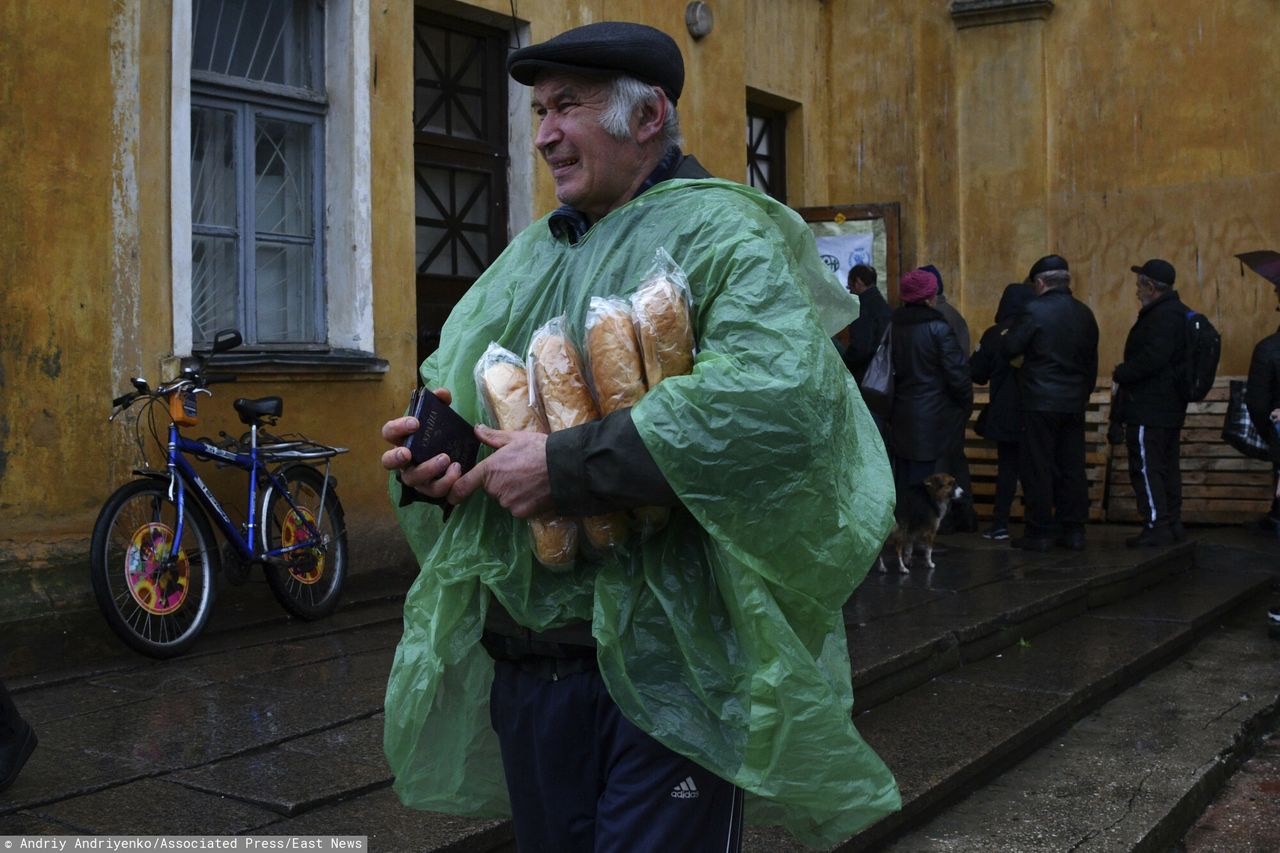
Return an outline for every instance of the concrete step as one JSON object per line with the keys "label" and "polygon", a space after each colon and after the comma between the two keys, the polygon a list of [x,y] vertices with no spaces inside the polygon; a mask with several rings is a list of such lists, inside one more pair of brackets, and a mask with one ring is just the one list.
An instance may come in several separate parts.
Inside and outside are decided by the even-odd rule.
{"label": "concrete step", "polygon": [[[112,830],[118,818],[132,832],[264,832],[268,834],[370,834],[373,849],[508,853],[514,849],[510,823],[414,812],[400,806],[391,792],[379,742],[382,691],[399,628],[399,603],[380,601],[393,582],[354,595],[362,604],[314,624],[267,618],[274,603],[263,589],[243,588],[244,611],[228,606],[226,630],[214,631],[189,656],[162,663],[131,655],[17,680],[19,704],[41,731],[42,745],[8,802],[0,801],[0,834]],[[1025,554],[972,537],[951,537],[935,571],[871,576],[847,607],[859,728],[900,777],[906,808],[841,849],[869,849],[928,818],[1192,643],[1223,614],[1267,584],[1273,557],[1203,543],[1143,553],[1115,547],[1125,532],[1091,531],[1090,551]],[[775,829],[752,829],[745,847],[755,853],[803,850]],[[157,726],[177,709],[193,719],[177,737]],[[145,826],[129,802],[166,803]],[[93,748],[76,752],[71,746],[87,738]],[[133,722],[143,707],[150,724]]]}
{"label": "concrete step", "polygon": [[[895,773],[903,796],[903,809],[834,849],[871,850],[921,822],[1013,764],[1076,721],[1183,652],[1227,614],[1254,600],[1272,584],[1271,557],[1203,545],[1164,550],[1126,563],[1125,551],[1071,565],[1022,567],[1017,583],[1001,580],[964,589],[871,621],[851,633],[855,689],[857,727]],[[777,829],[749,829],[746,849],[756,853],[804,850]],[[963,845],[949,849],[1003,849]]]}
{"label": "concrete step", "polygon": [[[917,825],[885,849],[898,853],[965,850],[1163,851],[1175,846],[1239,764],[1275,729],[1280,713],[1280,643],[1265,636],[1264,604],[1253,604],[1172,662],[1093,711],[1021,762],[932,819]],[[1258,847],[1256,831],[1228,825],[1229,833],[1215,833],[1226,846],[1211,845],[1200,849],[1275,850],[1280,841],[1273,836]]]}

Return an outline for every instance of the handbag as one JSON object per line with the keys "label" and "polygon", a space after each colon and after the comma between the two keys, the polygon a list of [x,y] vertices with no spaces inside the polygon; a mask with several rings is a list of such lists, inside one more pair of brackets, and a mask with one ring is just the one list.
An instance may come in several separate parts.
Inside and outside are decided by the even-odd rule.
{"label": "handbag", "polygon": [[1270,461],[1272,457],[1270,447],[1265,437],[1258,432],[1250,417],[1245,400],[1246,394],[1246,382],[1239,380],[1231,380],[1229,384],[1229,400],[1222,435],[1224,441],[1245,456],[1264,461]]}
{"label": "handbag", "polygon": [[860,389],[864,400],[871,413],[883,420],[887,419],[891,411],[894,391],[894,380],[892,360],[891,324],[889,324],[865,372]]}

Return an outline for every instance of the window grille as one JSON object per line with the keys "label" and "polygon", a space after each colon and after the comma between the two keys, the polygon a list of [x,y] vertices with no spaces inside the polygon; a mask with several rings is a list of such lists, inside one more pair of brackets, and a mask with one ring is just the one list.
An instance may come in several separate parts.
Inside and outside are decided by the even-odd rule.
{"label": "window grille", "polygon": [[321,347],[325,340],[322,228],[325,93],[323,85],[323,4],[313,0],[196,0],[193,6],[191,153],[192,243],[192,321],[194,346],[208,345],[218,328],[237,327],[250,347],[295,349]]}

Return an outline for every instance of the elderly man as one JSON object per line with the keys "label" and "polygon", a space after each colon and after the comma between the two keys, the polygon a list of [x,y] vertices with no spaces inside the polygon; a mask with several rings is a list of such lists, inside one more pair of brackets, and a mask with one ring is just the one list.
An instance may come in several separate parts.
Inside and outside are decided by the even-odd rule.
{"label": "elderly man", "polygon": [[1012,544],[1026,550],[1047,551],[1057,544],[1072,550],[1084,550],[1088,503],[1088,491],[1085,464],[1085,411],[1097,377],[1099,329],[1091,309],[1071,294],[1068,261],[1055,254],[1038,259],[1027,277],[1035,295],[1006,337],[1005,352],[1012,359],[1021,358],[1018,377],[1024,432],[1020,448],[1020,468],[1023,479],[1026,523],[1023,537]]}
{"label": "elderly man", "polygon": [[[540,123],[534,143],[551,172],[562,207],[523,231],[471,289],[443,327],[440,348],[419,369],[423,380],[470,422],[482,420],[472,370],[491,341],[524,354],[537,327],[560,315],[578,340],[591,296],[629,295],[662,249],[687,273],[698,351],[692,374],[666,377],[632,408],[550,435],[475,427],[490,452],[468,473],[444,455],[413,467],[401,441],[418,426],[412,418],[393,419],[382,428],[392,447],[381,460],[408,492],[453,507],[445,521],[436,507],[414,502],[400,514],[423,569],[406,602],[405,629],[387,689],[385,747],[402,801],[419,808],[476,814],[512,814],[521,851],[738,850],[745,793],[753,821],[781,823],[810,844],[831,844],[899,806],[894,779],[850,724],[851,692],[841,606],[864,575],[892,525],[892,479],[877,431],[829,337],[854,317],[855,304],[822,264],[809,230],[791,211],[743,185],[711,179],[680,150],[675,107],[685,76],[679,48],[665,33],[637,24],[596,23],[511,53],[507,69],[516,80],[531,86]],[[654,505],[669,507],[670,521],[652,537],[551,570],[534,562],[526,519],[548,512],[581,517]]]}
{"label": "elderly man", "polygon": [[1130,478],[1144,525],[1140,533],[1126,540],[1128,547],[1157,547],[1185,539],[1181,517],[1180,437],[1188,402],[1182,378],[1186,359],[1186,309],[1174,288],[1176,272],[1172,264],[1162,259],[1151,259],[1141,266],[1130,267],[1136,275],[1136,295],[1140,305],[1137,319],[1126,338],[1123,361],[1114,368],[1112,378],[1122,392],[1119,419],[1125,424]]}

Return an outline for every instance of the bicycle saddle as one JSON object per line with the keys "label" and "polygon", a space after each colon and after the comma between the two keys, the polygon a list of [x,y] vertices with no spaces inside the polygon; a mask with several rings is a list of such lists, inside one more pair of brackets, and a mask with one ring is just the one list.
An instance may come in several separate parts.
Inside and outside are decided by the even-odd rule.
{"label": "bicycle saddle", "polygon": [[255,421],[265,418],[279,418],[284,408],[282,398],[278,396],[251,399],[239,398],[234,401],[233,405],[243,424],[252,425]]}

